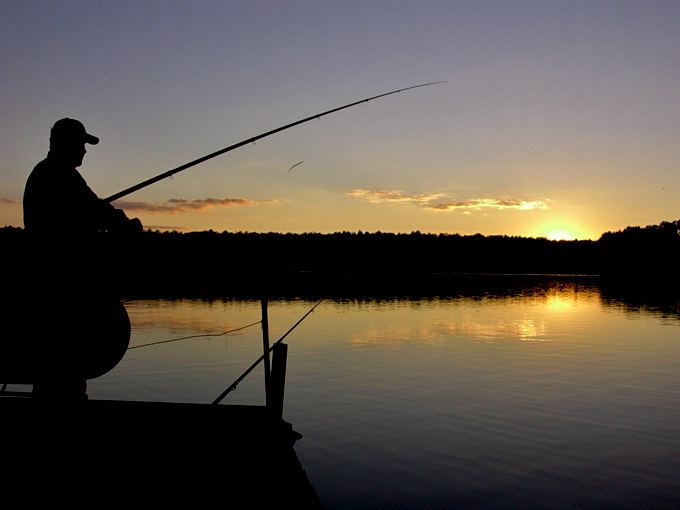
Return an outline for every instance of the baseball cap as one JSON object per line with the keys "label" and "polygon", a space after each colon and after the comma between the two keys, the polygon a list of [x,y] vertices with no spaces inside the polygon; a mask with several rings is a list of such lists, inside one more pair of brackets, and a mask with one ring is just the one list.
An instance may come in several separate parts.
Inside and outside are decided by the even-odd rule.
{"label": "baseball cap", "polygon": [[64,118],[57,121],[51,129],[51,140],[74,141],[96,145],[100,139],[87,133],[82,123],[74,119]]}

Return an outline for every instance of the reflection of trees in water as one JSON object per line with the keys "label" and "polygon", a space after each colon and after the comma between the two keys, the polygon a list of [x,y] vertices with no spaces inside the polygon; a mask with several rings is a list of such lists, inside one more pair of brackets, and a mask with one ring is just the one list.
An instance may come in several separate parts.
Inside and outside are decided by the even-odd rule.
{"label": "reflection of trees in water", "polygon": [[427,274],[389,279],[380,275],[350,275],[344,279],[344,286],[331,297],[335,302],[386,302],[406,300],[425,302],[443,301],[494,302],[506,301],[544,303],[552,301],[565,303],[586,300],[597,300],[607,307],[623,310],[630,313],[647,313],[680,320],[680,288],[674,281],[668,280],[662,284],[625,282],[616,282],[597,276],[548,275],[431,275]]}
{"label": "reflection of trees in water", "polygon": [[416,301],[453,300],[478,301],[499,300],[522,300],[545,301],[556,299],[579,299],[583,297],[592,298],[597,291],[596,283],[597,277],[584,276],[526,275],[447,274],[388,275],[378,274],[346,275],[343,279],[343,285],[337,290],[333,298],[338,300],[393,301],[406,299]]}
{"label": "reflection of trees in water", "polygon": [[680,319],[680,288],[673,279],[658,283],[625,281],[614,282],[603,279],[599,285],[602,303],[606,306],[623,310],[629,313],[647,313],[667,318]]}

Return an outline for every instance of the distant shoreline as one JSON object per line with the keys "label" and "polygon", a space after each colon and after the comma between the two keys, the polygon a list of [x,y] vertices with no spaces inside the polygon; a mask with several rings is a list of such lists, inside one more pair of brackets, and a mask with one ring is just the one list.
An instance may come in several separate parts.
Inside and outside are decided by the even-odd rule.
{"label": "distant shoreline", "polygon": [[[127,237],[102,234],[87,246],[89,259],[93,258],[102,273],[91,276],[127,295],[216,295],[233,292],[243,295],[304,293],[317,295],[333,288],[344,288],[346,292],[390,294],[455,293],[455,287],[471,287],[475,285],[508,285],[511,281],[554,278],[604,283],[611,286],[671,288],[680,282],[680,220],[643,228],[631,227],[619,232],[604,234],[598,241],[553,241],[543,238],[474,235],[365,233],[295,234],[233,232],[166,233],[147,231]],[[20,282],[29,250],[25,230],[13,227],[0,228],[0,261],[7,277]],[[45,253],[67,250],[68,246],[56,240],[53,246],[44,247]]]}

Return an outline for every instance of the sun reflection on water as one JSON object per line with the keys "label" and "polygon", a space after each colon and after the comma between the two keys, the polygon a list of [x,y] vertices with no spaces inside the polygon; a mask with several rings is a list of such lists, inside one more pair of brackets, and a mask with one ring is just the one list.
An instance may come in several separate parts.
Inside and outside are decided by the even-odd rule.
{"label": "sun reflection on water", "polygon": [[[579,304],[592,304],[598,301],[598,295],[590,289],[580,289],[576,285],[563,288],[553,288],[526,295],[497,297],[493,296],[460,298],[430,302],[403,303],[356,303],[357,309],[374,311],[371,324],[357,332],[351,332],[345,341],[354,348],[366,349],[372,346],[397,346],[406,344],[441,345],[456,337],[487,342],[505,342],[514,340],[540,342],[555,341],[563,337],[565,328],[571,329],[588,320],[584,315],[592,309],[584,307],[577,308]],[[398,315],[391,315],[385,321],[375,312],[401,309]],[[425,308],[442,312],[428,313],[425,320],[417,313]],[[480,313],[481,309],[488,310],[488,302],[493,302],[494,314]]]}

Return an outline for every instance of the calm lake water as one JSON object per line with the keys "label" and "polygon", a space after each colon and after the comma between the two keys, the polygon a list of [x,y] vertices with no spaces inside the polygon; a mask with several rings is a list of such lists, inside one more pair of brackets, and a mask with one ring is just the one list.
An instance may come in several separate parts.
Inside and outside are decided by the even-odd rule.
{"label": "calm lake water", "polygon": [[[299,458],[326,509],[429,508],[484,509],[631,509],[680,508],[680,323],[677,308],[661,309],[605,296],[597,286],[551,282],[516,292],[419,299],[325,301],[285,339],[289,347],[284,417],[304,437],[294,446]],[[262,354],[262,331],[256,326],[227,335],[192,338],[132,349],[112,372],[88,384],[89,398],[211,402]],[[131,347],[196,335],[216,335],[260,320],[260,302],[225,300],[130,300],[126,305],[133,327]],[[269,304],[270,335],[274,342],[313,306],[313,301],[287,300]],[[264,404],[263,368],[259,366],[222,403],[227,404]]]}

